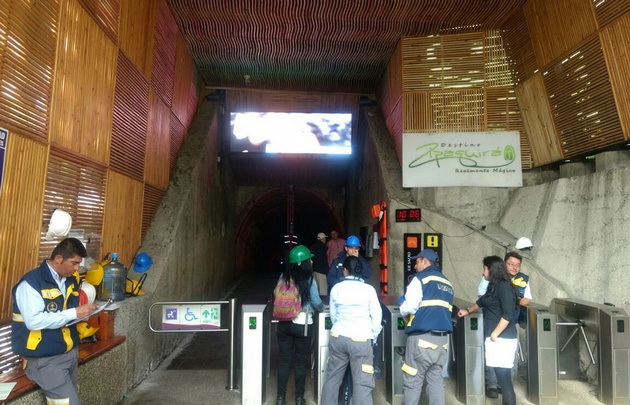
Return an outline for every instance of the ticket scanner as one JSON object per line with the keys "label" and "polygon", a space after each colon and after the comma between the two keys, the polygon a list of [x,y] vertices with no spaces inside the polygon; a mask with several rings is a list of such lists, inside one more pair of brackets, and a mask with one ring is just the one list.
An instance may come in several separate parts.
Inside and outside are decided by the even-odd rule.
{"label": "ticket scanner", "polygon": [[[559,350],[558,355],[558,377],[579,379],[580,375],[579,351],[578,336],[583,338],[583,347],[587,349],[592,364],[597,364],[599,386],[598,393],[598,400],[606,404],[630,404],[630,328],[628,314],[622,309],[609,305],[596,303],[578,299],[566,299],[555,298],[552,302],[552,307],[557,314],[558,318],[557,338]],[[592,338],[596,339],[596,353],[591,348],[589,342]]]}
{"label": "ticket scanner", "polygon": [[271,310],[273,305],[269,303],[268,297],[259,296],[250,298],[241,306],[241,329],[242,333],[241,350],[241,383],[242,391],[241,396],[243,405],[262,405],[266,400],[266,380],[269,367]]}
{"label": "ticket scanner", "polygon": [[529,401],[539,405],[558,405],[558,393],[557,376],[558,372],[557,355],[557,315],[549,308],[532,304],[527,309],[528,313],[527,322],[527,391]]}
{"label": "ticket scanner", "polygon": [[404,362],[406,347],[406,343],[405,324],[400,312],[397,298],[390,296],[381,296],[379,297],[383,311],[384,331],[384,337],[383,348],[385,360],[384,367],[385,371],[384,375],[386,380],[386,398],[389,403],[393,405],[399,405],[403,403],[404,397],[403,391],[402,372],[401,368]]}
{"label": "ticket scanner", "polygon": [[456,397],[461,403],[472,405],[485,405],[485,370],[483,316],[480,310],[460,318],[456,317],[459,309],[467,309],[473,304],[455,297],[453,304],[453,318],[454,324],[453,335],[455,359],[456,381]]}

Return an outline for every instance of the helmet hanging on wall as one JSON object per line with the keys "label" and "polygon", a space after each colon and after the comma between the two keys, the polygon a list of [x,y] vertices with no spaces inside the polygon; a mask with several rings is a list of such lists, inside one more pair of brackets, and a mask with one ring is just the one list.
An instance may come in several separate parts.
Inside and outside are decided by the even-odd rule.
{"label": "helmet hanging on wall", "polygon": [[520,237],[517,241],[515,245],[515,248],[520,250],[525,249],[529,249],[533,247],[533,245],[530,239],[525,237]]}

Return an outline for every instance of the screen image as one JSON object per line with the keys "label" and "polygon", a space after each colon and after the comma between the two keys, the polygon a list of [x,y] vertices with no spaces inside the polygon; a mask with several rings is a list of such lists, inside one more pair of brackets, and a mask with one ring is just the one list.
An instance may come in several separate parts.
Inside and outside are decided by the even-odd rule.
{"label": "screen image", "polygon": [[349,155],[352,151],[351,142],[352,132],[351,128],[352,114],[348,113],[287,113],[265,112],[232,112],[230,126],[231,131],[230,146],[230,152],[265,153],[325,154]]}

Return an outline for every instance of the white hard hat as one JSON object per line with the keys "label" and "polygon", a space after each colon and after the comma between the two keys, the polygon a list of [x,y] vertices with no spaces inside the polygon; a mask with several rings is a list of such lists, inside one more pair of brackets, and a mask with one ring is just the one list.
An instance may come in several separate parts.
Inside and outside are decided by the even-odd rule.
{"label": "white hard hat", "polygon": [[56,209],[53,213],[50,220],[49,225],[48,231],[46,235],[46,240],[52,240],[56,237],[66,236],[70,230],[72,225],[72,219],[69,213],[60,209]]}
{"label": "white hard hat", "polygon": [[95,300],[96,296],[96,290],[94,286],[86,281],[82,281],[80,288],[80,302],[83,306],[83,304],[93,304]]}
{"label": "white hard hat", "polygon": [[521,249],[526,249],[534,247],[530,239],[525,237],[522,237],[518,239],[515,245],[515,248],[520,250]]}

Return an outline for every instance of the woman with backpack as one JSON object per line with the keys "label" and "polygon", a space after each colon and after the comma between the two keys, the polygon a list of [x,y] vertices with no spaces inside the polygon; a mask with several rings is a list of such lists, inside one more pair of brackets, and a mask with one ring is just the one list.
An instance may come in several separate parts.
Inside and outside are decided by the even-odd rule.
{"label": "woman with backpack", "polygon": [[285,405],[286,386],[289,378],[291,362],[294,351],[295,355],[294,365],[296,405],[305,405],[304,393],[305,389],[307,359],[311,351],[313,314],[315,310],[320,312],[324,309],[313,274],[312,259],[313,255],[304,245],[298,245],[289,252],[289,268],[282,274],[274,291],[274,318],[278,319],[277,336],[280,358],[278,370],[277,400],[276,405]]}

